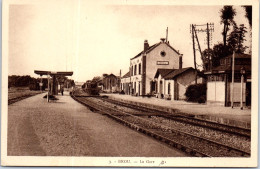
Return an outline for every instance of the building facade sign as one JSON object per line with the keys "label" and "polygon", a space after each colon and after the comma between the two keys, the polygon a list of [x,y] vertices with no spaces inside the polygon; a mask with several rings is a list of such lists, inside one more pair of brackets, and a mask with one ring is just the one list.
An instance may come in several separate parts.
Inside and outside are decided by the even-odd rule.
{"label": "building facade sign", "polygon": [[169,65],[169,61],[157,61],[157,65]]}

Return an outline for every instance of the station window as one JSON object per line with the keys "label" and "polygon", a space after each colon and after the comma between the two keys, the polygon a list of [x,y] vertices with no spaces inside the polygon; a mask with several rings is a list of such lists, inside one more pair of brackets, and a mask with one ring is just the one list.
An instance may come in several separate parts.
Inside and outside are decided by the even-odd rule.
{"label": "station window", "polygon": [[139,74],[141,74],[141,62],[139,65]]}
{"label": "station window", "polygon": [[170,96],[170,89],[171,91],[170,86],[171,86],[169,82],[168,84],[168,93]]}
{"label": "station window", "polygon": [[225,59],[221,59],[220,62],[221,65],[225,65]]}
{"label": "station window", "polygon": [[211,82],[215,81],[214,76],[215,75],[210,75],[209,77],[209,81],[213,81]]}
{"label": "station window", "polygon": [[166,56],[166,52],[165,51],[161,51],[160,54],[162,57]]}
{"label": "station window", "polygon": [[134,68],[134,75],[138,74],[136,73],[137,71],[137,65],[135,65]]}
{"label": "station window", "polygon": [[136,92],[136,82],[134,82],[134,95]]}
{"label": "station window", "polygon": [[226,60],[227,65],[231,65],[231,60],[232,59],[228,58]]}

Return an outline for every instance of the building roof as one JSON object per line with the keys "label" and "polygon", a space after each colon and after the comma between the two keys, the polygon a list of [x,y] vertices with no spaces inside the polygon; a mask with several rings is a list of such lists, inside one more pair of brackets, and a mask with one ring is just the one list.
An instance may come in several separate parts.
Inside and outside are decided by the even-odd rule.
{"label": "building roof", "polygon": [[130,77],[130,71],[129,71],[121,78],[126,78]]}
{"label": "building roof", "polygon": [[[251,55],[247,54],[240,53],[236,53],[235,56],[235,58],[246,58],[251,59]],[[231,57],[232,59],[233,55],[232,53],[231,55],[225,56],[227,57]]]}
{"label": "building roof", "polygon": [[[235,61],[235,72],[239,72],[240,73],[241,68],[244,67],[247,73],[251,73],[251,55],[246,54],[242,54],[236,53],[235,55],[235,59],[245,59],[249,60],[248,64],[247,61],[245,64],[241,64],[241,63]],[[212,70],[205,72],[205,74],[212,74],[227,73],[231,73],[232,71],[232,66],[231,64],[229,65],[220,65],[216,67],[213,67]],[[233,56],[234,55],[229,55],[223,58],[222,59],[228,58],[232,58]]]}
{"label": "building roof", "polygon": [[103,78],[104,79],[111,78],[112,77],[117,78],[117,76],[115,76],[115,75],[111,73],[111,74],[108,75]]}
{"label": "building roof", "polygon": [[[205,74],[212,74],[227,73],[231,73],[232,71],[232,66],[230,65],[228,66],[222,65],[219,66],[214,68],[210,71],[205,72]],[[246,72],[251,73],[251,65],[235,65],[235,72],[239,72],[240,73],[241,68],[244,67],[246,71]]]}
{"label": "building roof", "polygon": [[45,75],[52,75],[50,76],[55,75],[59,75],[68,76],[72,76],[73,74],[73,72],[72,71],[66,72],[68,71],[65,71],[61,72],[63,71],[58,72],[50,71],[34,70],[34,73],[37,74],[42,75],[40,76]]}
{"label": "building roof", "polygon": [[173,79],[178,76],[185,72],[185,71],[190,70],[190,69],[195,70],[195,69],[191,67],[186,67],[188,68],[177,69],[171,72],[164,77],[164,79]]}
{"label": "building roof", "polygon": [[[160,44],[161,43],[156,43],[158,44],[155,44],[151,46],[147,49],[146,53],[148,53],[149,50],[149,52]],[[140,56],[145,52],[143,51],[142,51],[139,53],[134,57],[129,60],[131,60],[136,58]]]}
{"label": "building roof", "polygon": [[177,69],[157,69],[156,73],[154,77],[154,78],[158,78],[160,74],[162,77],[163,78],[170,73],[175,70]]}
{"label": "building roof", "polygon": [[[173,50],[178,54],[180,55],[180,53],[171,46],[170,47],[169,43],[164,42],[160,42],[155,44],[151,46],[150,45],[146,52],[148,54],[149,53],[158,46],[163,43],[165,44]],[[136,58],[142,55],[143,53],[144,55],[144,51],[142,51],[139,53],[134,57],[129,60],[131,60]]]}

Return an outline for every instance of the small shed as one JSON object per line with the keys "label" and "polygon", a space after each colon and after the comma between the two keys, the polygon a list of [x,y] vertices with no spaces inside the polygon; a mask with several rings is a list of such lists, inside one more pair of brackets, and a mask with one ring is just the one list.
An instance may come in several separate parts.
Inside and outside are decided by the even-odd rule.
{"label": "small shed", "polygon": [[203,83],[203,79],[201,75],[199,75],[197,71],[193,68],[192,67],[188,67],[186,68],[177,69],[165,70],[163,71],[158,69],[155,75],[155,79],[157,86],[157,88],[156,92],[158,95],[158,97],[171,100],[183,100],[186,98],[184,94],[185,94],[186,90],[187,87],[192,84],[195,84],[195,80],[197,79],[197,83]]}
{"label": "small shed", "polygon": [[[207,75],[207,104],[216,104],[226,106],[231,106],[232,94],[232,55],[230,55],[220,59],[220,65],[212,68],[213,69],[204,73]],[[234,73],[234,86],[233,101],[234,105],[239,105],[241,98],[241,68],[245,69],[244,80],[242,83],[243,87],[242,89],[243,97],[243,104],[249,106],[251,105],[251,55],[245,54],[235,54]]]}

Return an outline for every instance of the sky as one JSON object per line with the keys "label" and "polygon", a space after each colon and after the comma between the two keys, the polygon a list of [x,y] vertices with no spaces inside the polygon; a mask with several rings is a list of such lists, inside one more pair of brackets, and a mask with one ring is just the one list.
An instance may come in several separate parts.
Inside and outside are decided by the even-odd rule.
{"label": "sky", "polygon": [[[159,42],[161,38],[166,38],[166,29],[168,26],[168,39],[171,46],[183,54],[183,67],[193,66],[193,55],[192,40],[190,30],[190,24],[199,24],[214,23],[214,31],[212,35],[212,44],[222,42],[222,37],[221,32],[224,26],[220,24],[220,9],[224,6],[185,6],[163,5],[135,5],[126,3],[114,4],[104,4],[92,1],[84,0],[62,0],[54,2],[48,1],[43,4],[25,4],[11,5],[9,9],[9,26],[8,75],[29,75],[37,77],[33,70],[66,71],[73,71],[74,73],[72,77],[75,81],[84,82],[96,76],[101,76],[103,73],[119,75],[121,69],[123,76],[129,69],[130,59],[143,50],[143,46],[144,40],[148,40],[149,46]],[[242,22],[249,29],[248,20],[244,17],[245,13],[243,7],[235,6],[236,13],[235,20],[239,26]],[[202,50],[206,49],[205,41],[206,37],[206,33],[198,33]],[[247,46],[250,41],[249,33],[246,34]],[[200,56],[197,52],[198,63]]]}

